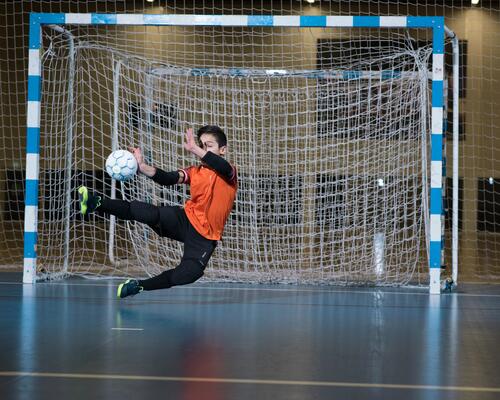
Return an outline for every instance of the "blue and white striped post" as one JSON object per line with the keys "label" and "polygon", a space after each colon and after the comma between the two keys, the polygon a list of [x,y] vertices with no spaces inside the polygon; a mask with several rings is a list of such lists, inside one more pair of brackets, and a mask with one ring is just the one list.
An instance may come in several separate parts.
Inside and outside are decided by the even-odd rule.
{"label": "blue and white striped post", "polygon": [[244,15],[184,15],[90,14],[80,13],[54,14],[32,13],[30,17],[30,28],[28,92],[26,191],[24,261],[24,282],[34,282],[36,275],[36,243],[38,200],[41,76],[40,57],[41,25],[48,24],[115,25],[176,26],[221,26],[244,27],[271,27],[376,28],[415,28],[432,29],[433,33],[432,115],[431,149],[430,228],[430,293],[440,293],[440,259],[441,241],[442,177],[443,93],[444,17],[369,16],[266,16]]}
{"label": "blue and white striped post", "polygon": [[430,294],[440,294],[441,251],[442,243],[442,235],[441,230],[442,220],[441,216],[442,212],[443,184],[443,110],[444,88],[443,84],[444,72],[444,40],[445,36],[444,17],[436,18],[436,21],[433,26],[433,58],[432,81],[432,101],[431,164],[430,212]]}
{"label": "blue and white striped post", "polygon": [[39,160],[41,93],[41,56],[40,52],[41,36],[41,27],[38,18],[33,13],[30,17],[29,50],[28,83],[27,110],[26,108],[27,120],[26,167],[25,206],[24,245],[24,264],[23,283],[34,283],[36,276],[36,254],[37,232],[38,198]]}

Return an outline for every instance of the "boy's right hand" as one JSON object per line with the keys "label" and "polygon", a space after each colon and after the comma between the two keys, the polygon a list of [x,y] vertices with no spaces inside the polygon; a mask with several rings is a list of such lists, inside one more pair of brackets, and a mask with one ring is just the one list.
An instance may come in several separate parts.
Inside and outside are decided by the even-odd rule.
{"label": "boy's right hand", "polygon": [[140,148],[129,147],[128,149],[134,156],[138,164],[138,171],[143,174],[149,177],[150,177],[154,176],[156,172],[156,168],[152,166],[150,166],[144,163],[144,161],[142,153],[140,149]]}
{"label": "boy's right hand", "polygon": [[129,151],[133,154],[138,164],[139,168],[144,162],[141,150],[140,149],[140,148],[129,147]]}

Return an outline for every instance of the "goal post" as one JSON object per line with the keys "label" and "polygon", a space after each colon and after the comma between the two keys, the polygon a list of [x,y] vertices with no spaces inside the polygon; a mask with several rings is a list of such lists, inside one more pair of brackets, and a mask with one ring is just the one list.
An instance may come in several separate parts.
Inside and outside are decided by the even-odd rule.
{"label": "goal post", "polygon": [[[443,163],[443,105],[444,53],[445,25],[443,17],[414,17],[398,16],[394,17],[374,16],[278,16],[238,15],[165,15],[150,14],[146,15],[126,14],[58,14],[32,13],[30,17],[28,81],[26,165],[25,225],[24,234],[24,266],[23,283],[35,283],[37,272],[37,240],[39,209],[40,140],[42,88],[42,26],[47,25],[80,25],[97,26],[110,25],[201,27],[222,27],[226,28],[245,27],[265,28],[284,27],[288,28],[363,29],[429,29],[432,33],[432,49],[431,100],[429,105],[430,121],[427,141],[429,157],[429,187],[425,189],[425,176],[422,191],[428,194],[429,207],[422,206],[428,214],[424,217],[428,222],[427,244],[430,294],[440,293],[442,207],[443,189],[442,169]],[[370,239],[375,261],[375,269],[378,274],[385,268],[383,251],[383,247],[387,245],[385,238],[375,231]],[[282,73],[294,79],[301,74],[273,71],[278,75]],[[341,74],[344,78],[353,79],[353,71],[345,71]],[[179,75],[186,74],[186,69],[175,68],[175,74]],[[229,74],[238,75],[244,74],[243,70],[233,70]],[[201,77],[212,72],[199,69],[198,73]],[[301,113],[297,113],[296,119],[305,118]],[[385,96],[385,88],[380,90],[380,96]],[[306,231],[314,228],[308,227],[300,229]],[[192,68],[188,75],[195,76]],[[146,231],[141,235],[149,235]]]}

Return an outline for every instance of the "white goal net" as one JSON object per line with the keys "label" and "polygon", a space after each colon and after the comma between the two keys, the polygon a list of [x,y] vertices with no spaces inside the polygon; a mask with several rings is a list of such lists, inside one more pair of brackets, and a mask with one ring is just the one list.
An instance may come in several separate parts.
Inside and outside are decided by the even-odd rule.
{"label": "white goal net", "polygon": [[[239,187],[234,208],[221,241],[206,271],[206,278],[227,281],[399,285],[425,281],[428,268],[426,229],[428,189],[429,81],[428,64],[431,48],[402,31],[387,31],[382,40],[367,29],[350,32],[348,41],[327,37],[324,29],[264,28],[158,27],[133,36],[134,27],[45,27],[43,28],[41,145],[38,265],[50,277],[71,274],[95,276],[149,276],[176,266],[182,254],[182,244],[157,236],[151,229],[138,223],[119,221],[97,213],[83,219],[75,209],[76,189],[82,183],[103,196],[144,201],[158,205],[181,205],[189,196],[189,186],[161,187],[142,175],[131,182],[114,184],[104,171],[104,161],[113,149],[141,146],[148,162],[168,171],[193,165],[199,161],[182,149],[185,128],[212,124],[221,126],[229,140],[228,160],[238,166]],[[197,31],[203,33],[205,43],[197,42]]]}

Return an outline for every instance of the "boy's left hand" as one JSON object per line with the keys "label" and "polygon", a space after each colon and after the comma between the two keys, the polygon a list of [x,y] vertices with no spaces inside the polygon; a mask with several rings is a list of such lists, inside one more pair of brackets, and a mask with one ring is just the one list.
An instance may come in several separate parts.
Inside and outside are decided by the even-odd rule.
{"label": "boy's left hand", "polygon": [[197,148],[199,148],[196,143],[194,137],[192,128],[188,128],[186,131],[185,138],[184,147],[187,151],[192,152]]}

